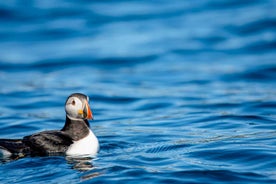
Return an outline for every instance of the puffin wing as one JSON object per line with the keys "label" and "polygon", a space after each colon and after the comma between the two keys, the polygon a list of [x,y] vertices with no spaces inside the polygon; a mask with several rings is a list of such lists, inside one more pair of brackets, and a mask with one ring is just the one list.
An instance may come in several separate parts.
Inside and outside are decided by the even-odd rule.
{"label": "puffin wing", "polygon": [[68,148],[73,142],[71,138],[65,133],[61,131],[46,131],[24,137],[23,142],[31,148],[31,154],[40,155],[47,155],[60,154],[65,153]]}
{"label": "puffin wing", "polygon": [[14,155],[18,155],[20,154],[24,155],[29,153],[30,150],[28,146],[25,145],[22,141],[22,139],[0,139],[0,149],[2,152],[2,153],[6,152],[4,153],[9,153]]}

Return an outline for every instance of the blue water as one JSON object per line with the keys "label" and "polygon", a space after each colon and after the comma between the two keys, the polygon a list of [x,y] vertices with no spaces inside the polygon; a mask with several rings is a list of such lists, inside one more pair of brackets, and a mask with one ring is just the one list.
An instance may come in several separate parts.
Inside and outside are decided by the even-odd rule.
{"label": "blue water", "polygon": [[93,130],[100,142],[101,150],[96,158],[83,158],[75,159],[61,156],[43,157],[28,157],[16,160],[2,160],[0,164],[0,183],[177,183],[276,183],[276,10],[276,1],[272,0],[221,1],[217,0],[205,0],[183,1],[176,0],[144,1],[135,0],[101,1],[67,1],[63,0],[40,1],[0,1],[0,138],[19,138],[39,131],[62,128],[65,116],[64,103],[68,95],[75,92],[86,93],[90,98],[95,120],[90,122]]}

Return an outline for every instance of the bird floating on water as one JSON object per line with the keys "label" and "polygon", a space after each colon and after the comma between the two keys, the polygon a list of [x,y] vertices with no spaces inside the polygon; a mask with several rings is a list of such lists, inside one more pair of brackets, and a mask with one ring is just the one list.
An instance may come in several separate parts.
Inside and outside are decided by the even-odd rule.
{"label": "bird floating on water", "polygon": [[99,143],[97,138],[94,134],[90,128],[89,124],[88,119],[93,119],[93,115],[89,105],[89,99],[86,95],[79,93],[74,93],[68,97],[65,104],[66,118],[64,127],[60,130],[56,130],[44,131],[27,136],[26,136],[21,139],[0,139],[0,157],[23,157],[29,155],[34,156],[39,155],[37,156],[56,155],[63,154],[71,156],[88,155],[95,155],[99,150]]}

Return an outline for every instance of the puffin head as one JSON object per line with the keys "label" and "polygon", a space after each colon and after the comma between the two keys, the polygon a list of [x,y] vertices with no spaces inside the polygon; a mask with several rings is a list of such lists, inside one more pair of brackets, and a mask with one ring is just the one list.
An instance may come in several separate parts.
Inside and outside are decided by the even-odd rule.
{"label": "puffin head", "polygon": [[89,97],[83,94],[79,93],[75,93],[73,94],[72,94],[67,98],[65,106],[66,115],[71,119],[93,119],[93,115],[88,102],[89,102]]}

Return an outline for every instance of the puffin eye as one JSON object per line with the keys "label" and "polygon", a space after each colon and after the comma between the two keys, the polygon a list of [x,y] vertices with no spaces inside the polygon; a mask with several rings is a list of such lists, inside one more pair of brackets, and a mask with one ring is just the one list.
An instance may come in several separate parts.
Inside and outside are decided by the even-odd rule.
{"label": "puffin eye", "polygon": [[72,105],[75,105],[75,100],[73,100],[72,103]]}

